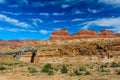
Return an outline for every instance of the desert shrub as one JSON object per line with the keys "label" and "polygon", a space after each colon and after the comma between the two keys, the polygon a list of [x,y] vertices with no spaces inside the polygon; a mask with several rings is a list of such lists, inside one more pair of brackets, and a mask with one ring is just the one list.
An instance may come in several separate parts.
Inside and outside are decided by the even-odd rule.
{"label": "desert shrub", "polygon": [[112,62],[111,67],[120,67],[120,63]]}
{"label": "desert shrub", "polygon": [[119,74],[120,76],[120,70],[116,70],[118,76]]}
{"label": "desert shrub", "polygon": [[71,74],[70,72],[70,76],[78,76],[83,74],[78,70],[74,70]]}
{"label": "desert shrub", "polygon": [[90,75],[91,74],[88,70],[87,72],[86,70],[85,75]]}
{"label": "desert shrub", "polygon": [[110,72],[110,70],[108,69],[102,68],[98,68],[98,71],[101,72]]}
{"label": "desert shrub", "polygon": [[4,66],[0,66],[0,70],[5,70],[6,68]]}
{"label": "desert shrub", "polygon": [[76,75],[82,75],[82,73],[81,73],[77,70],[75,70],[74,73]]}
{"label": "desert shrub", "polygon": [[53,69],[49,69],[48,71],[48,75],[54,75],[54,73]]}
{"label": "desert shrub", "polygon": [[41,72],[46,72],[47,73],[51,70],[53,69],[51,65],[52,64],[47,63],[49,64],[44,65],[44,66],[41,70]]}
{"label": "desert shrub", "polygon": [[64,65],[63,65],[61,69],[61,73],[67,73],[68,71],[67,67]]}
{"label": "desert shrub", "polygon": [[86,71],[86,67],[84,66],[80,66],[79,71]]}
{"label": "desert shrub", "polygon": [[101,63],[100,68],[107,68],[109,66],[106,64],[102,64]]}
{"label": "desert shrub", "polygon": [[28,67],[28,69],[30,73],[34,73],[37,72],[36,68],[32,67]]}

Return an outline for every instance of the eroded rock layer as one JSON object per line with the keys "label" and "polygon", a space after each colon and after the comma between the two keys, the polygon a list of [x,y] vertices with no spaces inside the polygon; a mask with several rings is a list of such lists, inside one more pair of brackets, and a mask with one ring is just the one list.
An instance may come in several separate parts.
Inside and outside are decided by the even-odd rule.
{"label": "eroded rock layer", "polygon": [[70,35],[67,30],[61,29],[63,30],[58,30],[53,32],[51,35],[50,40],[70,40],[75,39],[88,38],[116,38],[120,37],[120,33],[115,34],[113,31],[107,30],[101,30],[101,31],[97,33],[93,30],[82,30],[75,34]]}

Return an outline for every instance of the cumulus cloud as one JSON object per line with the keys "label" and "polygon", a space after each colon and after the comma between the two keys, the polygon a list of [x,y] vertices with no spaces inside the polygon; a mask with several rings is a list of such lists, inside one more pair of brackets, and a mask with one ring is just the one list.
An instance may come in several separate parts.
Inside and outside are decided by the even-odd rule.
{"label": "cumulus cloud", "polygon": [[25,22],[20,22],[19,20],[8,17],[6,15],[0,14],[0,21],[4,21],[16,26],[24,28],[28,28],[32,26],[30,25]]}
{"label": "cumulus cloud", "polygon": [[[120,27],[120,17],[116,18],[107,18],[99,19],[91,21],[86,22],[80,25],[84,25],[82,29],[87,29],[91,27],[91,26],[95,26],[98,27],[96,26],[103,27],[110,29],[116,32],[120,32],[119,25]],[[111,28],[112,28],[113,29],[111,29]]]}
{"label": "cumulus cloud", "polygon": [[41,34],[48,34],[49,32],[49,31],[42,29],[40,31]]}

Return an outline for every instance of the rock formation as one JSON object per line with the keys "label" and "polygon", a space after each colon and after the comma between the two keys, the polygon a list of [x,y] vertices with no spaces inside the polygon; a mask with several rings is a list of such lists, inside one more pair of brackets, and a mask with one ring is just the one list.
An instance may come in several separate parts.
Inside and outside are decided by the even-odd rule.
{"label": "rock formation", "polygon": [[110,38],[115,37],[115,35],[113,31],[107,30],[103,30],[99,32],[98,35],[99,38]]}
{"label": "rock formation", "polygon": [[120,33],[118,33],[114,35],[117,37],[120,37]]}
{"label": "rock formation", "polygon": [[53,32],[50,38],[50,40],[67,40],[71,39],[71,36],[69,34],[67,30],[63,29],[61,30],[57,30]]}
{"label": "rock formation", "polygon": [[70,35],[67,30],[63,29],[62,30],[58,30],[53,32],[51,35],[50,40],[67,40],[76,39],[89,38],[114,38],[118,37],[119,38],[120,37],[120,33],[116,34],[113,33],[115,32],[108,30],[100,30],[102,31],[98,32],[98,34],[93,30],[82,30],[75,34]]}

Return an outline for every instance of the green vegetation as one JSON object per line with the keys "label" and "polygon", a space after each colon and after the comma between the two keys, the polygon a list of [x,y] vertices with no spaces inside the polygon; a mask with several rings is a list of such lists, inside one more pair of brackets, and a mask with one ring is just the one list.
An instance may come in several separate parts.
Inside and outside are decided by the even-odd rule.
{"label": "green vegetation", "polygon": [[49,64],[44,65],[44,66],[41,70],[41,72],[46,72],[47,73],[51,70],[53,69],[51,65],[52,64],[47,63]]}
{"label": "green vegetation", "polygon": [[84,66],[80,66],[79,71],[86,71],[86,67]]}
{"label": "green vegetation", "polygon": [[0,66],[0,70],[5,70],[7,69],[3,66]]}
{"label": "green vegetation", "polygon": [[81,75],[83,74],[79,72],[81,71],[75,70],[74,73],[76,75]]}
{"label": "green vegetation", "polygon": [[54,75],[54,73],[53,69],[49,69],[48,71],[48,75]]}
{"label": "green vegetation", "polygon": [[88,70],[87,72],[86,70],[85,75],[90,75],[91,74]]}
{"label": "green vegetation", "polygon": [[37,72],[36,68],[32,67],[28,67],[29,72],[32,73],[36,73]]}
{"label": "green vegetation", "polygon": [[120,70],[116,70],[117,75],[120,75]]}
{"label": "green vegetation", "polygon": [[120,67],[120,63],[112,62],[111,67]]}
{"label": "green vegetation", "polygon": [[64,65],[63,64],[61,71],[61,73],[67,73],[68,71],[67,67]]}

